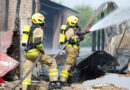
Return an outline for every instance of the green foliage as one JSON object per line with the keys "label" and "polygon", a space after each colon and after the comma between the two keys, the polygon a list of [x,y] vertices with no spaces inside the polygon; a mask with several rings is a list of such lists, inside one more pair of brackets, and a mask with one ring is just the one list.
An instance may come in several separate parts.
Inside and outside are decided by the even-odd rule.
{"label": "green foliage", "polygon": [[[78,17],[79,15],[79,25],[80,25],[82,30],[84,30],[85,25],[89,19],[93,14],[96,10],[91,7],[92,6],[83,5],[79,5],[74,8],[74,9],[79,12]],[[85,39],[80,43],[81,45],[81,47],[91,46],[92,44],[92,33],[88,33],[90,34],[85,35]],[[101,19],[101,12],[95,19],[92,23],[92,25],[90,26],[92,26],[96,23]],[[107,13],[107,8],[103,8],[105,9],[103,11],[106,16]]]}
{"label": "green foliage", "polygon": [[81,27],[85,27],[83,26],[87,23],[85,22],[89,20],[88,19],[92,16],[93,12],[93,10],[90,6],[78,5],[80,6],[76,6],[74,9],[79,12],[78,17],[79,15],[79,23]]}
{"label": "green foliage", "polygon": [[[80,6],[76,6],[74,9],[79,12],[78,17],[79,15],[79,24],[81,27],[83,31],[85,25],[89,18],[93,15],[94,11],[94,9],[90,6],[78,5]],[[80,43],[81,45],[81,47],[91,46],[92,44],[92,33],[88,33],[90,34],[85,35],[85,39]],[[98,21],[98,18],[96,18],[95,21]]]}
{"label": "green foliage", "polygon": [[92,33],[88,33],[90,34],[86,34],[83,41],[81,42],[80,43],[81,48],[82,47],[86,47],[87,46],[88,47],[92,45]]}

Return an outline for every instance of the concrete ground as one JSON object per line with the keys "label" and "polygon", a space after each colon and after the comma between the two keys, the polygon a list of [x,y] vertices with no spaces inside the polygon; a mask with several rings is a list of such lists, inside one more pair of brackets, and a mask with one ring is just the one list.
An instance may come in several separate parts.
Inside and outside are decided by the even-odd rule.
{"label": "concrete ground", "polygon": [[[129,83],[129,77],[125,77],[127,78],[123,81],[122,79],[124,79],[123,76],[119,76],[121,77],[117,79],[120,79],[118,80],[114,77],[117,77],[117,75],[113,75],[113,76],[116,80],[115,82],[114,79],[112,78],[110,79],[110,78],[107,78],[112,75],[106,75],[106,77],[105,75],[103,79],[103,77],[98,79],[85,81],[84,83],[74,83],[69,87],[62,87],[62,89],[54,89],[57,90],[130,90],[129,86],[127,86]],[[48,90],[47,85],[48,87],[48,83],[43,83],[45,84],[42,84],[36,87],[37,86],[32,86],[32,89],[30,90]],[[18,82],[19,81],[15,81],[13,82],[7,82],[7,85],[5,89],[0,89],[1,90],[9,90],[9,88],[10,88]],[[21,90],[20,87],[21,89],[21,85],[20,85],[14,90]],[[119,84],[115,85],[117,83],[121,83],[122,81],[122,85]],[[126,83],[123,82],[126,81]],[[112,80],[111,79],[113,79],[114,80]],[[110,80],[112,81],[110,82]],[[114,81],[114,83],[112,82]],[[105,81],[107,82],[104,82]],[[124,88],[125,87],[127,88]]]}
{"label": "concrete ground", "polygon": [[106,75],[96,79],[92,80],[89,80],[82,83],[85,85],[91,85],[100,83],[101,84],[105,84],[109,83],[115,85],[119,87],[121,87],[125,88],[130,89],[130,75],[125,75],[113,74],[109,74],[111,73],[107,74]]}

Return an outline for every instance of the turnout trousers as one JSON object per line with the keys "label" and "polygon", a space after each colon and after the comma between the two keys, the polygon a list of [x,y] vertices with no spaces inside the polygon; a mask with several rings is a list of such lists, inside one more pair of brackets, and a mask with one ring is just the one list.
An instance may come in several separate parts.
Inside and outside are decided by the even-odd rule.
{"label": "turnout trousers", "polygon": [[[58,71],[57,67],[56,60],[45,54],[43,54],[40,59],[39,61],[43,64],[45,64],[49,66],[49,80],[52,81],[57,81],[58,79]],[[26,58],[24,62],[24,66],[23,75],[24,77],[25,75],[31,67],[37,58],[39,54],[36,54],[32,55],[26,55],[25,58]],[[31,79],[32,71],[25,79],[22,83],[22,88],[23,90],[27,90],[28,85],[31,85]]]}
{"label": "turnout trousers", "polygon": [[[75,69],[73,68],[76,63],[77,53],[78,52],[78,49],[72,46],[66,46],[65,50],[67,54],[67,57],[66,57],[66,62],[63,68],[61,73],[61,76],[60,76],[60,81],[62,81],[62,82],[67,82],[67,80],[69,76],[72,76],[73,70]],[[73,68],[73,69],[72,68]]]}

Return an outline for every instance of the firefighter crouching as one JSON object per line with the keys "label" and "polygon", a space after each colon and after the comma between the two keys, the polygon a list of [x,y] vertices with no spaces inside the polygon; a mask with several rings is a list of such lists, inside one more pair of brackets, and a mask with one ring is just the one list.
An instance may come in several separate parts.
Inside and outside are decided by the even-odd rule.
{"label": "firefighter crouching", "polygon": [[71,16],[67,18],[67,25],[62,25],[61,28],[60,36],[59,41],[62,45],[63,44],[67,42],[68,42],[68,44],[65,48],[66,54],[67,54],[66,61],[61,73],[60,80],[60,85],[63,86],[70,86],[70,83],[68,83],[68,78],[72,77],[72,75],[76,62],[77,54],[79,51],[79,42],[83,40],[84,39],[84,35],[82,35],[82,33],[78,25],[78,18],[75,16]]}
{"label": "firefighter crouching", "polygon": [[[44,17],[43,15],[39,13],[35,13],[32,17],[32,25],[30,29],[29,26],[26,26],[24,31],[23,32],[22,43],[23,46],[26,46],[25,55],[26,61],[25,59],[24,66],[23,77],[26,74],[35,61],[37,57],[38,57],[40,52],[44,53],[43,54],[40,59],[39,61],[43,64],[45,64],[49,66],[49,78],[50,82],[48,88],[50,89],[55,88],[59,88],[59,87],[56,82],[57,82],[58,78],[58,72],[56,60],[45,54],[43,46],[44,36],[43,27],[45,28],[46,26],[44,21]],[[30,88],[31,83],[31,79],[32,71],[25,79],[22,83],[22,89],[24,90],[28,90],[28,88]],[[27,36],[28,35],[30,36]]]}

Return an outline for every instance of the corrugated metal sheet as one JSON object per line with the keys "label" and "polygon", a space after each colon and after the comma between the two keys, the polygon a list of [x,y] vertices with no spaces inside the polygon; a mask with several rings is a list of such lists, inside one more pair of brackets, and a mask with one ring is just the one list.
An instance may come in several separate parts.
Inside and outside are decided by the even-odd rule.
{"label": "corrugated metal sheet", "polygon": [[17,66],[18,66],[19,62],[18,62],[12,58],[10,57],[5,53],[0,50],[0,77],[2,77],[11,70]]}
{"label": "corrugated metal sheet", "polygon": [[12,42],[13,31],[8,31],[10,32],[0,32],[0,50],[2,50],[4,52],[8,51],[7,50],[10,46]]}

